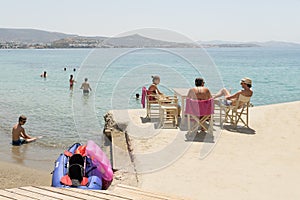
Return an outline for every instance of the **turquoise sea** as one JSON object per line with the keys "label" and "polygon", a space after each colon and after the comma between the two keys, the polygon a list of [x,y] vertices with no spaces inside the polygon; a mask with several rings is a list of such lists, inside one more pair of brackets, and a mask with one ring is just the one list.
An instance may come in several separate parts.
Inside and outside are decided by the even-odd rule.
{"label": "turquoise sea", "polygon": [[[18,162],[26,162],[29,158],[38,162],[53,160],[61,150],[76,142],[85,142],[90,139],[100,142],[104,124],[103,116],[108,110],[115,109],[141,108],[140,101],[135,99],[135,93],[141,93],[141,87],[151,85],[151,75],[161,75],[160,89],[167,94],[172,94],[172,88],[179,87],[192,87],[195,78],[201,76],[205,78],[207,87],[214,93],[223,87],[230,88],[235,92],[240,89],[240,79],[246,76],[253,80],[254,97],[250,100],[254,106],[273,104],[300,100],[300,48],[260,48],[211,48],[203,50],[195,49],[99,49],[95,50],[87,49],[48,49],[0,50],[0,115],[1,153],[6,159]],[[20,148],[12,148],[10,144],[12,127],[22,113],[29,118],[25,127],[29,134],[43,137],[34,143]],[[93,90],[88,96],[84,96],[79,88],[85,77],[89,78],[90,83]],[[76,81],[73,91],[69,89],[69,77],[72,73]],[[39,76],[46,70],[49,77],[43,78]],[[12,151],[12,155],[6,156],[8,151]]]}

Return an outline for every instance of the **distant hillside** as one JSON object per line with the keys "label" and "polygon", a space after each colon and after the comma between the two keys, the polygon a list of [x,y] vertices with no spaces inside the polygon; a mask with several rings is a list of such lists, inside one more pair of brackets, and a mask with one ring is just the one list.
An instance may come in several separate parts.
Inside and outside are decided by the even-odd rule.
{"label": "distant hillside", "polygon": [[77,35],[73,35],[55,32],[51,32],[33,29],[16,29],[0,28],[0,42],[12,42],[31,43],[50,43],[56,40],[62,39],[64,38],[76,36]]}
{"label": "distant hillside", "polygon": [[55,48],[144,48],[148,47],[169,48],[178,48],[195,47],[198,45],[187,43],[180,43],[163,41],[149,38],[142,36],[138,34],[126,36],[120,37],[114,37],[110,38],[106,37],[84,37],[80,36],[64,38],[56,41],[52,42],[52,47]]}
{"label": "distant hillside", "polygon": [[0,42],[7,44],[0,45],[0,48],[117,48],[121,47],[126,48],[159,47],[164,47],[168,48],[173,47],[195,47],[195,44],[183,43],[170,42],[148,38],[137,34],[121,37],[115,37],[111,38],[98,36],[92,37],[83,36],[52,32],[45,31],[33,29],[12,29],[0,28]]}
{"label": "distant hillside", "polygon": [[268,47],[300,47],[300,44],[298,43],[287,42],[277,41],[269,41],[265,42],[252,42],[254,43],[261,46]]}
{"label": "distant hillside", "polygon": [[191,47],[195,46],[195,45],[184,43],[169,42],[165,41],[148,38],[138,34],[133,34],[135,35],[131,35],[122,37],[109,38],[108,40],[104,41],[104,44],[110,46],[129,47],[129,48],[136,47]]}
{"label": "distant hillside", "polygon": [[[68,34],[32,29],[20,29],[0,28],[0,49],[23,48],[141,48],[145,47],[168,48],[191,48],[198,47],[198,45],[194,43],[183,43],[171,42],[149,38],[138,34],[120,37],[113,37],[113,38],[98,36],[93,37],[74,35],[76,34]],[[246,47],[300,47],[300,44],[295,43],[275,41],[263,42],[239,42],[215,40],[213,41],[198,41],[197,43],[205,48],[216,47],[222,48]]]}
{"label": "distant hillside", "polygon": [[198,41],[199,44],[204,47],[300,47],[300,44],[298,43],[287,42],[277,41],[258,42],[245,42],[227,41],[218,40],[214,40],[212,41]]}

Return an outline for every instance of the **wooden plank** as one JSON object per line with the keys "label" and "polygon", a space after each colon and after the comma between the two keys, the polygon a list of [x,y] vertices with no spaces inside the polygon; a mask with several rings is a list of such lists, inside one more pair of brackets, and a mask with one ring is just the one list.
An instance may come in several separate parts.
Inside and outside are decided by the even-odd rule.
{"label": "wooden plank", "polygon": [[44,186],[32,186],[17,188],[10,189],[0,190],[0,200],[20,200],[39,199],[43,199],[54,200],[61,199],[66,200],[71,199],[94,200],[98,199],[103,200],[164,200],[171,200],[180,199],[180,198],[152,192],[148,191],[142,190],[138,188],[120,184],[116,186],[115,191],[99,190],[89,190],[74,188],[59,188]]}
{"label": "wooden plank", "polygon": [[[0,200],[13,200],[11,198],[5,197],[0,195]],[[1,191],[0,190],[0,192],[1,192]]]}
{"label": "wooden plank", "polygon": [[43,189],[54,192],[55,193],[59,193],[75,197],[78,199],[79,198],[89,200],[94,200],[98,199],[107,200],[106,198],[103,198],[93,195],[93,192],[91,190],[87,190],[91,192],[87,193],[82,193],[83,189],[70,190],[69,188],[64,188],[46,187],[39,187],[37,188]]}
{"label": "wooden plank", "polygon": [[19,188],[15,188],[11,189],[6,189],[6,191],[14,192],[15,193],[20,195],[24,195],[28,197],[37,198],[35,199],[51,200],[57,200],[57,198],[49,197],[43,195],[27,190],[26,190]]}
{"label": "wooden plank", "polygon": [[94,190],[95,193],[101,193],[107,195],[109,195],[110,198],[113,198],[117,200],[122,200],[120,199],[125,200],[135,200],[131,198],[126,196],[114,193],[112,191],[104,190]]}
{"label": "wooden plank", "polygon": [[3,196],[1,196],[1,189],[0,192],[0,200],[13,200],[11,198]]}
{"label": "wooden plank", "polygon": [[74,197],[58,193],[55,193],[47,190],[41,189],[33,186],[30,186],[26,187],[21,187],[22,189],[27,190],[43,195],[50,197],[53,197],[58,199],[67,200],[74,200]]}
{"label": "wooden plank", "polygon": [[182,199],[180,198],[163,194],[156,193],[148,191],[142,190],[138,188],[130,186],[120,184],[115,188],[114,192],[119,193],[126,194],[126,195],[135,199],[137,199],[142,198],[146,200],[155,199],[167,200]]}
{"label": "wooden plank", "polygon": [[[85,194],[89,194],[97,197],[100,198],[111,200],[133,200],[129,198],[128,198],[125,196],[114,194],[110,192],[108,192],[104,190],[82,190],[81,192]],[[70,190],[77,190],[79,189],[73,188],[67,188]]]}
{"label": "wooden plank", "polygon": [[6,197],[11,198],[9,199],[20,200],[31,200],[35,198],[27,197],[22,195],[16,194],[16,193],[4,190],[0,190],[0,195]]}

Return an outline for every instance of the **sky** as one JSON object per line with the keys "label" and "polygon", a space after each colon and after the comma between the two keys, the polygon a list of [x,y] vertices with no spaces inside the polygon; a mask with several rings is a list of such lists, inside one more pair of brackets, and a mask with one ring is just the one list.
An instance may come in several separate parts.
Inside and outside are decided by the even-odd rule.
{"label": "sky", "polygon": [[273,40],[300,43],[300,0],[184,0],[111,0],[109,1],[103,0],[1,0],[0,25],[1,28],[30,28],[88,36],[115,36],[128,31],[144,28],[154,28],[170,30],[181,34],[189,38],[194,41],[204,41],[217,40],[247,42],[256,41],[262,42]]}

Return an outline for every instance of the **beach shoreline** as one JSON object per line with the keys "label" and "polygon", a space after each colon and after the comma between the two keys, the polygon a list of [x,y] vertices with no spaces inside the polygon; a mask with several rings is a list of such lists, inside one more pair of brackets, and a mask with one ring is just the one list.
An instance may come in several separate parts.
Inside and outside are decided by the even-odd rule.
{"label": "beach shoreline", "polygon": [[50,186],[51,184],[51,174],[50,172],[45,170],[45,171],[29,167],[23,165],[0,161],[0,180],[2,184],[1,183],[0,189],[4,189],[20,187],[27,186]]}
{"label": "beach shoreline", "polygon": [[[199,160],[199,151],[201,147],[201,142],[193,142],[188,150],[177,161],[166,167],[160,170],[149,173],[139,175],[140,179],[139,187],[143,189],[195,199],[202,199],[203,196],[207,199],[238,199],[245,197],[244,199],[282,199],[287,198],[292,199],[296,199],[300,197],[300,193],[297,189],[297,183],[300,178],[298,171],[300,170],[300,158],[296,156],[300,153],[300,135],[298,134],[300,127],[300,101],[260,106],[250,108],[250,128],[254,130],[256,134],[248,134],[229,131],[225,129],[220,136],[217,144],[208,156],[205,159]],[[1,166],[0,168],[2,184],[1,188],[10,188],[31,185],[42,185],[47,186],[51,185],[51,173],[55,159],[43,160],[47,166],[44,170],[32,166],[39,162],[37,159],[29,161],[25,164],[15,162],[11,163],[8,158],[8,161],[0,161]],[[53,158],[57,158],[59,154],[52,152]],[[34,147],[34,144],[28,144],[29,147]]]}

